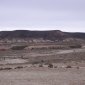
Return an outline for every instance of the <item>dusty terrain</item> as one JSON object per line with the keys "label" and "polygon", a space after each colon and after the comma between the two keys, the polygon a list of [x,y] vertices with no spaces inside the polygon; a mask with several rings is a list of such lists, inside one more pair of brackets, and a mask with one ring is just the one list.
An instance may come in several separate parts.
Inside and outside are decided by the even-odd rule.
{"label": "dusty terrain", "polygon": [[85,85],[85,33],[75,33],[63,32],[59,30],[47,31],[36,31],[20,30],[16,30],[14,31],[0,31],[0,85]]}
{"label": "dusty terrain", "polygon": [[85,85],[85,68],[78,68],[80,69],[74,68],[44,68],[40,67],[42,68],[32,67],[31,68],[27,68],[21,69],[10,70],[0,71],[0,85]]}
{"label": "dusty terrain", "polygon": [[[41,50],[14,50],[0,51],[0,57],[1,55],[0,64],[0,85],[85,85],[85,53],[85,48],[77,48],[79,49],[59,50]],[[52,66],[54,67],[49,67],[50,64],[54,65]]]}
{"label": "dusty terrain", "polygon": [[[20,39],[17,39],[17,42],[14,38],[13,41],[9,40],[4,40],[0,41],[0,85],[85,85],[85,46],[84,41],[82,45],[79,41],[79,43],[77,43],[73,40],[74,41],[73,43],[69,41],[67,45],[66,41],[62,42],[63,41],[55,42],[49,41],[44,40],[43,42],[40,41],[41,39],[39,41],[40,43],[37,42],[38,38],[37,40],[31,39],[31,42],[25,42],[25,39],[23,43]],[[35,40],[35,44],[34,42]]]}

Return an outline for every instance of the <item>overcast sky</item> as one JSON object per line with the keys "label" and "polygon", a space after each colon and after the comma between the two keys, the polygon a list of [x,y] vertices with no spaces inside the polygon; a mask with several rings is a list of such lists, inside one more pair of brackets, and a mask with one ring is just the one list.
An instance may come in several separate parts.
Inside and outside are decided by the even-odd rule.
{"label": "overcast sky", "polygon": [[85,32],[85,0],[0,0],[0,30],[17,30],[15,29],[21,30],[25,29],[30,30],[60,30],[64,31],[79,32]]}

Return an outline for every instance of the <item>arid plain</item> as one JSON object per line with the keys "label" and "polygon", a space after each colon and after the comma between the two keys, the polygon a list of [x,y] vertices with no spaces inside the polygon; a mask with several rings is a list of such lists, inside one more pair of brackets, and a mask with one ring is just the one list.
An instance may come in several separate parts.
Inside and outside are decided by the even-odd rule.
{"label": "arid plain", "polygon": [[[13,31],[12,33],[10,32],[1,32],[0,47],[0,85],[85,85],[85,40],[81,38],[76,38],[72,37],[72,34],[71,35],[72,38],[69,38],[68,38],[67,34],[63,33],[60,31],[52,31],[52,35],[51,32],[39,33],[41,32],[34,32],[34,35],[31,34],[30,31],[24,31],[27,33],[23,34],[25,33],[22,31]],[[43,38],[37,38],[38,36],[43,37]],[[23,36],[27,37],[28,37],[30,38],[23,38]],[[81,37],[82,37],[80,33],[79,35]],[[48,40],[51,38],[53,40]],[[16,38],[16,37],[20,37],[21,38]],[[46,39],[44,39],[45,36]],[[35,37],[36,34],[36,39]],[[24,35],[26,34],[26,36]],[[66,39],[65,37],[66,35]],[[47,35],[48,34],[50,35]],[[31,36],[31,39],[30,37]]]}

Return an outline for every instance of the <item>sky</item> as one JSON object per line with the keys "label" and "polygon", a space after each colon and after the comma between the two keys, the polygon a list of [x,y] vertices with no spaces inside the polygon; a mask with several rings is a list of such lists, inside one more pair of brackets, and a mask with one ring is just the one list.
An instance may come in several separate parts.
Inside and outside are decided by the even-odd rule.
{"label": "sky", "polygon": [[58,30],[70,32],[85,32],[85,0],[0,0],[0,31],[5,30]]}

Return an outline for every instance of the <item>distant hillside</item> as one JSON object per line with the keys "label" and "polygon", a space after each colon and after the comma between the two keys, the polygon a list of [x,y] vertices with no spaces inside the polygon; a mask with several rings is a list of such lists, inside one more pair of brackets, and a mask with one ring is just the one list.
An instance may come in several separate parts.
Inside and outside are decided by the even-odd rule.
{"label": "distant hillside", "polygon": [[30,39],[28,38],[32,39],[30,38],[36,39],[41,38],[45,40],[47,39],[48,40],[54,40],[52,41],[57,40],[62,40],[68,38],[74,38],[85,39],[85,33],[73,33],[67,32],[63,32],[59,30],[47,31],[35,31],[21,30],[16,30],[14,31],[1,31],[0,34],[0,39],[4,39],[8,38],[6,39],[19,38],[26,38]]}

